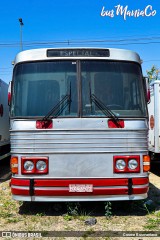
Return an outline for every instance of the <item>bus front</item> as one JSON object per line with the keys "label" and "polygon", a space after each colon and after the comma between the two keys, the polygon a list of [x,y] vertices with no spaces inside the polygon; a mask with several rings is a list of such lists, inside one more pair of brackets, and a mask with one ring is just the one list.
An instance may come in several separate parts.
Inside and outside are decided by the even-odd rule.
{"label": "bus front", "polygon": [[11,168],[12,172],[11,185],[12,196],[15,200],[30,201],[80,201],[135,200],[147,198],[149,182],[148,177],[149,163],[147,137],[148,131],[148,122],[145,86],[142,76],[139,56],[135,53],[128,50],[79,48],[80,49],[41,49],[24,51],[17,55],[13,73],[10,114],[11,152]]}

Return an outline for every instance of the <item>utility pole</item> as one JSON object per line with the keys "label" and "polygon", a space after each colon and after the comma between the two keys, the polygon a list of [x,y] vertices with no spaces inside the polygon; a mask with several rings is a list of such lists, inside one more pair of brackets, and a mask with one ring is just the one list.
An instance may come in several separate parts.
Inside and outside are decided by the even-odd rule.
{"label": "utility pole", "polygon": [[20,28],[20,49],[22,52],[23,48],[22,35],[22,28],[24,24],[23,25],[23,21],[22,18],[19,18]]}

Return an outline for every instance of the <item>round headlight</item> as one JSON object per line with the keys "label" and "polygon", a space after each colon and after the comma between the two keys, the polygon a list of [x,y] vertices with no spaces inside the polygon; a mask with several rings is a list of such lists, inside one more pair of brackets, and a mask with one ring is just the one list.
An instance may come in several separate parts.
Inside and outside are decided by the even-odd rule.
{"label": "round headlight", "polygon": [[46,169],[47,166],[45,161],[43,161],[39,160],[36,164],[36,166],[37,170],[38,170],[42,171]]}
{"label": "round headlight", "polygon": [[119,170],[123,170],[126,166],[126,162],[122,159],[120,159],[116,161],[116,168]]}
{"label": "round headlight", "polygon": [[24,165],[24,169],[27,171],[32,171],[34,167],[34,163],[31,161],[25,161]]}
{"label": "round headlight", "polygon": [[138,167],[138,163],[135,159],[131,159],[130,161],[129,159],[128,166],[131,170],[137,169],[136,168]]}

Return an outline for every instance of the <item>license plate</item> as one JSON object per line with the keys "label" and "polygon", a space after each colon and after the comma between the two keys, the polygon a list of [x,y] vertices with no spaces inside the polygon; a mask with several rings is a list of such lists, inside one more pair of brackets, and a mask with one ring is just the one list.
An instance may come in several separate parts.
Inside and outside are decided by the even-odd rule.
{"label": "license plate", "polygon": [[69,187],[69,192],[93,192],[93,185],[89,184],[70,184]]}

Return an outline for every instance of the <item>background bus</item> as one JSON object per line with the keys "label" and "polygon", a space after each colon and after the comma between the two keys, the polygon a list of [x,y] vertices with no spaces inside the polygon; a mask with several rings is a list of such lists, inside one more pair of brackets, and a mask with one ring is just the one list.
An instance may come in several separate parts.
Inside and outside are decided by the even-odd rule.
{"label": "background bus", "polygon": [[1,160],[9,156],[10,156],[10,145],[9,128],[9,114],[8,97],[8,84],[3,81],[0,78],[0,160]]}
{"label": "background bus", "polygon": [[149,152],[151,159],[151,163],[154,162],[160,162],[160,129],[159,131],[160,127],[160,81],[159,79],[157,80],[153,80],[150,85],[150,95],[151,95],[150,99],[150,103],[148,104],[149,118]]}
{"label": "background bus", "polygon": [[149,182],[148,177],[149,163],[147,137],[148,131],[148,119],[145,82],[142,76],[141,61],[138,54],[127,50],[113,49],[79,48],[71,49],[44,49],[30,50],[19,53],[15,60],[12,85],[10,114],[11,118],[11,168],[12,172],[11,187],[13,198],[17,200],[32,201],[86,201],[129,200],[143,199],[147,197]]}

